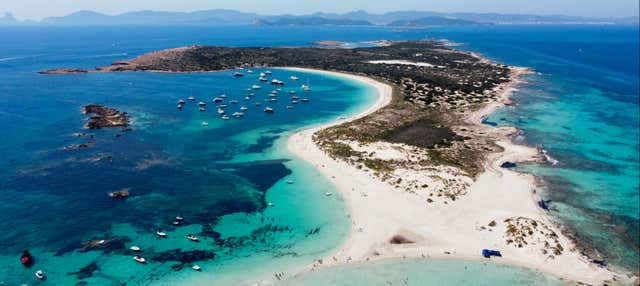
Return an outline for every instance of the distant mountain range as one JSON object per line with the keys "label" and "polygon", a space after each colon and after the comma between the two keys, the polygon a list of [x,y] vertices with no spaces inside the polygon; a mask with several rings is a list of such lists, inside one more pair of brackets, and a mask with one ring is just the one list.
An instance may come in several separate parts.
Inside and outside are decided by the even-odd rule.
{"label": "distant mountain range", "polygon": [[444,13],[424,11],[399,11],[380,14],[374,14],[361,10],[341,14],[320,12],[308,15],[266,15],[228,10],[203,10],[205,11],[183,12],[138,11],[114,15],[109,15],[91,11],[80,11],[61,17],[50,17],[38,22],[16,20],[9,12],[0,18],[0,25],[15,25],[24,24],[41,25],[45,24],[50,25],[249,25],[282,26],[337,25],[358,25],[411,27],[442,26],[482,25],[495,24],[638,24],[638,17],[616,18],[595,18],[568,16],[550,16],[515,14],[481,13]]}

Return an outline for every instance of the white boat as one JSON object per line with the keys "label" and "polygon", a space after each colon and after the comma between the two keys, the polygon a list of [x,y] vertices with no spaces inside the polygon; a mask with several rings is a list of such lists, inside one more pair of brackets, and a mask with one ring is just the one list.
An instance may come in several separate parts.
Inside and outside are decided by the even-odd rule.
{"label": "white boat", "polygon": [[221,94],[220,97],[223,98],[223,99],[229,97],[225,94]]}
{"label": "white boat", "polygon": [[262,72],[258,75],[261,77],[266,77],[267,74],[263,72]]}
{"label": "white boat", "polygon": [[209,126],[209,123],[208,122],[204,122],[204,120],[201,124],[201,125],[207,127],[205,126]]}
{"label": "white boat", "polygon": [[38,270],[35,272],[35,276],[39,279],[41,279],[41,280],[45,278],[45,276],[42,270]]}
{"label": "white boat", "polygon": [[197,265],[193,265],[192,268],[193,270],[197,271],[201,271],[201,267]]}
{"label": "white boat", "polygon": [[240,112],[235,112],[231,115],[236,118],[243,117],[244,115],[244,113]]}
{"label": "white boat", "polygon": [[277,98],[270,98],[269,101],[272,102],[276,102],[277,100]]}
{"label": "white boat", "polygon": [[273,79],[271,82],[271,84],[276,85],[284,85],[284,82],[276,79]]}
{"label": "white boat", "polygon": [[160,230],[159,230],[157,232],[156,230],[156,234],[160,237],[165,238],[167,237],[167,234],[164,232]]}
{"label": "white boat", "polygon": [[332,196],[332,193],[331,192],[327,192],[326,191],[325,196]]}
{"label": "white boat", "polygon": [[175,217],[176,221],[183,221],[184,219],[184,218],[180,216],[177,216]]}
{"label": "white boat", "polygon": [[197,104],[200,106],[206,106],[206,103],[201,101]]}
{"label": "white boat", "polygon": [[135,252],[137,252],[141,251],[141,248],[137,246],[131,246],[130,249],[131,250]]}
{"label": "white boat", "polygon": [[260,102],[256,102],[255,105],[255,106],[259,106],[262,104]]}
{"label": "white boat", "polygon": [[236,77],[241,77],[245,75],[239,72],[235,72],[233,75]]}
{"label": "white boat", "polygon": [[185,100],[181,99],[178,101],[178,104],[183,105],[181,104],[185,104]]}
{"label": "white boat", "polygon": [[251,99],[252,98],[248,96],[244,98],[246,99],[244,100],[248,100],[247,101]]}
{"label": "white boat", "polygon": [[275,205],[275,204],[271,202],[269,202],[266,204],[270,207],[276,206]]}
{"label": "white boat", "polygon": [[217,113],[221,115],[225,114],[225,111],[223,109],[219,108],[218,107]]}
{"label": "white boat", "polygon": [[298,93],[294,90],[291,90],[290,89],[289,94],[295,94]]}
{"label": "white boat", "polygon": [[201,107],[200,106],[199,111],[203,112],[207,110],[205,109],[207,108]]}
{"label": "white boat", "polygon": [[300,98],[297,96],[292,96],[291,98],[292,100],[296,100]]}
{"label": "white boat", "polygon": [[249,74],[253,74],[253,70],[247,70],[248,75]]}
{"label": "white boat", "polygon": [[195,101],[195,98],[192,96],[188,97],[187,99],[191,101]]}
{"label": "white boat", "polygon": [[229,116],[225,115],[224,114],[221,118],[224,120],[228,120],[231,118]]}
{"label": "white boat", "polygon": [[310,100],[308,98],[304,98],[300,100],[303,102],[307,102]]}
{"label": "white boat", "polygon": [[187,235],[187,239],[191,240],[192,241],[197,242],[199,241],[198,237],[197,237],[193,235]]}
{"label": "white boat", "polygon": [[230,103],[232,104],[236,104],[239,102],[236,100],[231,100]]}
{"label": "white boat", "polygon": [[257,89],[255,90],[260,89],[261,89],[261,86],[259,85],[252,85],[252,89]]}
{"label": "white boat", "polygon": [[265,113],[273,113],[274,111],[274,109],[270,107],[266,107],[264,110]]}
{"label": "white boat", "polygon": [[248,108],[244,106],[243,106],[239,108],[241,109],[240,110],[244,111],[248,110]]}
{"label": "white boat", "polygon": [[277,94],[276,93],[273,93],[269,94],[269,97],[277,97]]}
{"label": "white boat", "polygon": [[134,260],[142,264],[145,264],[146,262],[146,260],[142,257],[137,255],[133,257]]}
{"label": "white boat", "polygon": [[288,184],[292,184],[295,182],[292,180],[287,180],[286,183]]}
{"label": "white boat", "polygon": [[264,72],[266,75],[271,75],[272,73],[272,72],[268,70]]}
{"label": "white boat", "polygon": [[171,223],[176,226],[181,224],[181,222],[179,221],[175,221]]}
{"label": "white boat", "polygon": [[297,81],[299,78],[295,76],[291,76],[290,79],[294,81]]}
{"label": "white boat", "polygon": [[227,107],[229,107],[225,104],[222,104],[217,107],[221,108],[223,109]]}
{"label": "white boat", "polygon": [[214,103],[221,102],[225,99],[221,98],[216,97],[216,98],[213,99],[213,101]]}
{"label": "white boat", "polygon": [[179,104],[177,105],[177,109],[182,109],[183,107],[183,105]]}
{"label": "white boat", "polygon": [[261,77],[260,76],[259,81],[263,82],[267,82],[269,80],[265,77]]}
{"label": "white boat", "polygon": [[302,89],[305,91],[311,91],[311,89],[309,85],[302,85]]}
{"label": "white boat", "polygon": [[292,100],[292,102],[290,103],[294,104],[298,104],[298,101],[296,100]]}
{"label": "white boat", "polygon": [[292,109],[295,107],[288,105],[290,106],[286,106],[287,109]]}

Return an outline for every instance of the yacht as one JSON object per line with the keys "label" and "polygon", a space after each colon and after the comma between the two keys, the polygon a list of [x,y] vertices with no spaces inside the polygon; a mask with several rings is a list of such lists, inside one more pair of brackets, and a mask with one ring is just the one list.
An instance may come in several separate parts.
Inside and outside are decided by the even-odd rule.
{"label": "yacht", "polygon": [[206,103],[201,101],[201,102],[198,103],[199,106],[206,106]]}
{"label": "yacht", "polygon": [[39,279],[43,280],[45,277],[45,276],[42,270],[38,270],[35,272],[35,276]]}
{"label": "yacht", "polygon": [[130,249],[132,251],[137,252],[141,251],[141,248],[137,246],[131,246]]}
{"label": "yacht", "polygon": [[187,235],[187,239],[188,239],[194,242],[199,242],[199,238],[195,236],[190,234],[191,235]]}
{"label": "yacht", "polygon": [[201,271],[201,267],[197,265],[193,265],[192,268],[193,270],[197,271]]}
{"label": "yacht", "polygon": [[267,82],[269,80],[265,77],[261,77],[260,76],[259,81],[263,82]]}
{"label": "yacht", "polygon": [[156,233],[159,237],[166,238],[167,236],[168,235],[164,232],[160,230],[157,230]]}
{"label": "yacht", "polygon": [[276,85],[284,85],[284,82],[276,79],[273,79],[271,82],[271,84]]}
{"label": "yacht", "polygon": [[273,113],[274,111],[274,109],[270,107],[266,107],[264,110],[265,113]]}
{"label": "yacht", "polygon": [[142,264],[145,264],[146,262],[146,260],[142,257],[137,255],[133,257],[134,260]]}
{"label": "yacht", "polygon": [[213,99],[214,104],[215,103],[221,102],[225,99],[221,98],[216,97],[216,98]]}

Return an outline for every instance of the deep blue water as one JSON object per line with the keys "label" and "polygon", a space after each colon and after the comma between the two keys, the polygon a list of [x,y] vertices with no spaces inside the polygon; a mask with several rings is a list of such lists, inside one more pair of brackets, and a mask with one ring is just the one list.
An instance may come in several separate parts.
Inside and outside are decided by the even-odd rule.
{"label": "deep blue water", "polygon": [[[0,190],[3,196],[0,213],[0,281],[14,284],[33,281],[32,269],[26,270],[16,263],[21,249],[28,248],[37,254],[39,264],[49,275],[51,285],[71,284],[83,280],[94,286],[126,281],[135,286],[171,281],[210,281],[228,273],[268,272],[274,267],[307,263],[338,246],[349,228],[346,211],[338,197],[328,201],[322,194],[332,186],[318,173],[283,150],[282,141],[292,130],[357,111],[372,100],[367,86],[313,74],[299,75],[304,80],[309,79],[314,88],[309,103],[286,111],[287,94],[280,95],[275,114],[267,115],[243,99],[256,76],[234,79],[229,72],[196,74],[155,74],[141,73],[44,76],[34,73],[46,68],[69,67],[91,68],[159,49],[195,44],[243,46],[278,46],[307,45],[314,41],[331,39],[352,42],[383,39],[445,38],[465,44],[460,49],[474,50],[505,64],[529,66],[542,74],[527,77],[528,81],[514,96],[520,106],[499,110],[488,121],[520,127],[525,133],[521,140],[529,145],[542,144],[551,156],[559,160],[559,165],[527,165],[520,169],[542,176],[548,182],[544,195],[552,200],[552,213],[584,240],[595,246],[610,262],[637,269],[638,245],[638,27],[605,26],[500,26],[496,27],[413,29],[402,33],[382,28],[324,27],[257,28],[253,27],[120,27],[68,28],[40,27],[0,28],[0,47],[0,125],[4,133],[0,145]],[[217,271],[196,273],[177,260],[144,266],[132,264],[129,252],[120,249],[77,253],[79,243],[93,238],[117,237],[127,238],[126,247],[135,244],[150,250],[144,254],[173,259],[183,254],[166,252],[173,249],[214,251],[216,256],[213,262],[197,262]],[[129,112],[135,120],[131,133],[117,130],[84,131],[80,106],[89,103],[107,104]],[[243,120],[222,121],[215,116],[213,105],[204,113],[198,112],[192,102],[182,112],[175,109],[176,100],[190,95],[208,102],[223,92],[250,108]],[[89,140],[69,135],[75,132],[94,133],[96,144],[86,149],[65,152],[60,148]],[[130,187],[133,196],[125,201],[110,200],[105,193]],[[83,279],[72,273],[94,261],[99,269]],[[182,237],[189,233],[199,233],[205,243],[194,245]],[[169,225],[174,215],[187,217],[187,225],[176,228]],[[152,233],[159,227],[170,232],[170,240],[157,240]],[[271,88],[263,87],[251,101],[264,100]],[[286,79],[292,72],[274,69],[274,76]],[[177,265],[186,267],[183,271],[170,268]],[[285,179],[292,179],[297,183],[285,184]]]}

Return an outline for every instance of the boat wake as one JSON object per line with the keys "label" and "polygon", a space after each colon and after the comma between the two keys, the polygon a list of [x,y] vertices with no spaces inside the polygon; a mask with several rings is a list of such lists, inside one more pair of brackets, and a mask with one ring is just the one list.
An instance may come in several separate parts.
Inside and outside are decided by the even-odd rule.
{"label": "boat wake", "polygon": [[553,166],[555,166],[559,164],[560,162],[556,159],[552,157],[548,154],[547,150],[543,149],[540,146],[539,149],[542,155],[544,156],[545,160]]}

